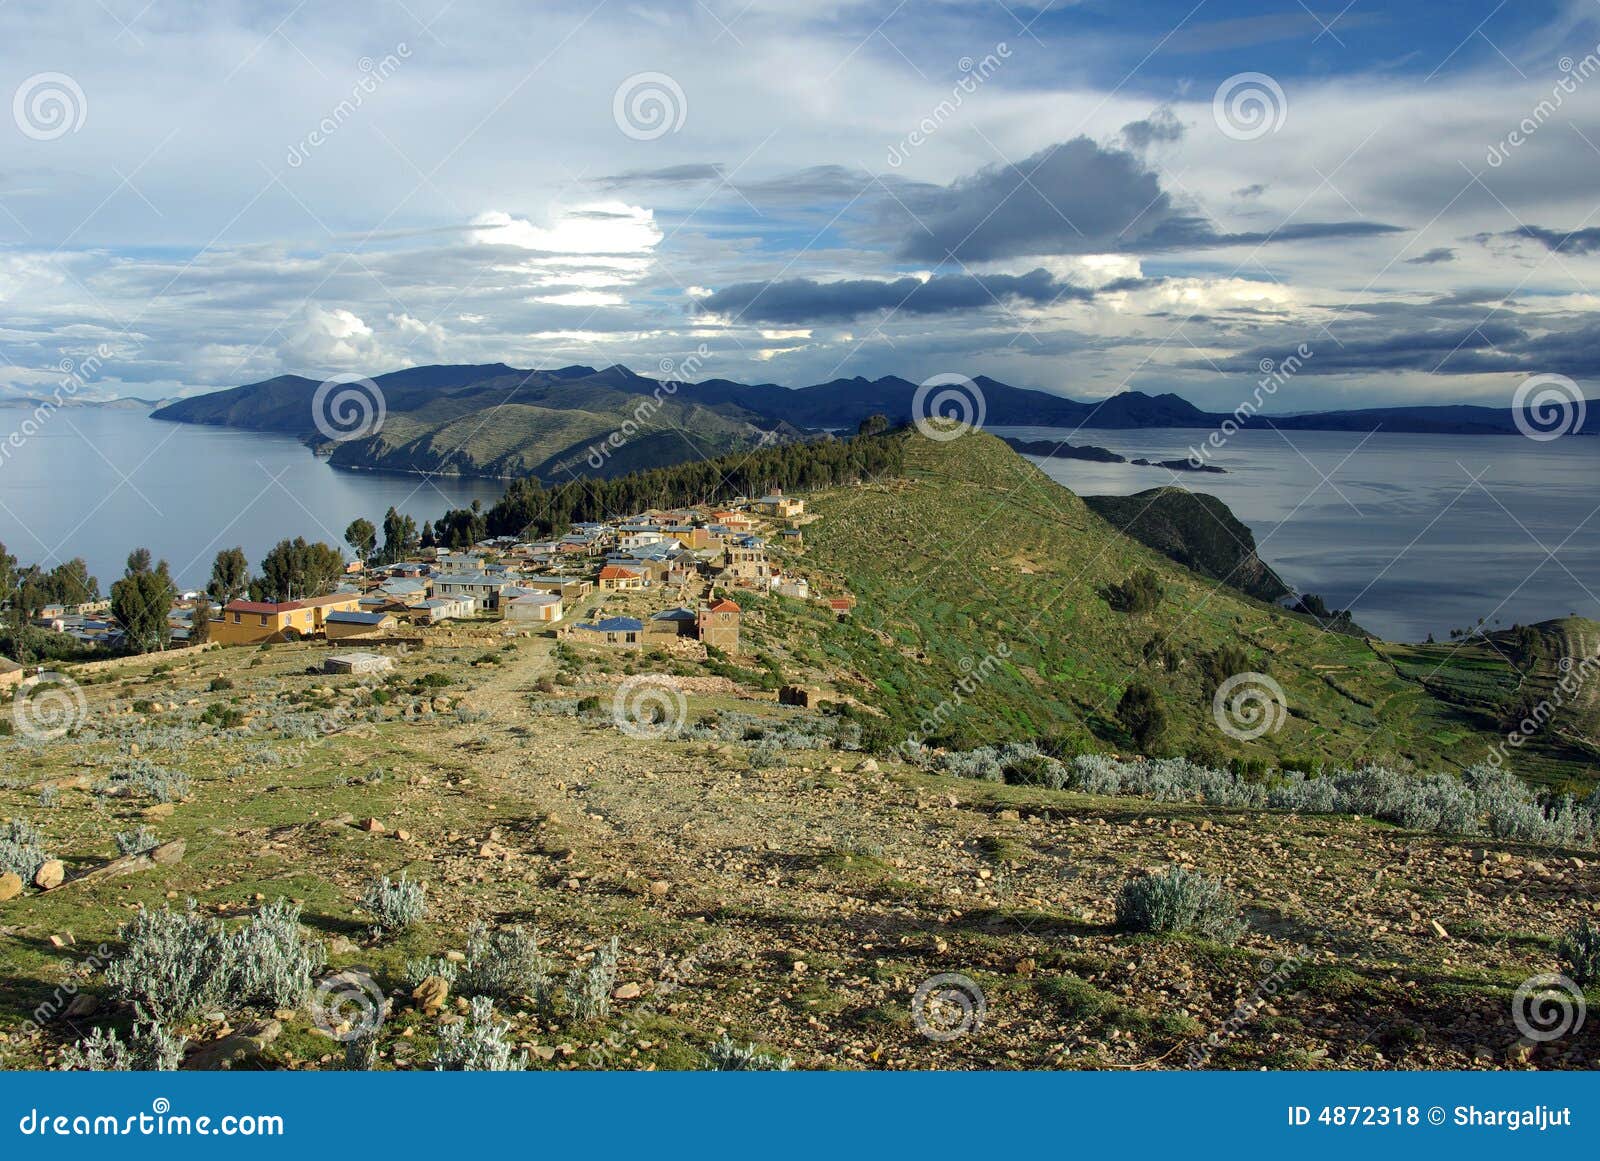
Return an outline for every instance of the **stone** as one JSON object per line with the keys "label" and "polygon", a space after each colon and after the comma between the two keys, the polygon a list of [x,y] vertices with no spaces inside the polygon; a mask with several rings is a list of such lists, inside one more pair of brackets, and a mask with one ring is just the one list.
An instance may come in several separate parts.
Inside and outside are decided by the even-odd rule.
{"label": "stone", "polygon": [[641,994],[641,988],[639,984],[634,982],[629,982],[618,986],[612,993],[613,998],[619,1000],[629,1000],[638,998]]}
{"label": "stone", "polygon": [[424,1015],[434,1015],[442,1010],[449,996],[449,982],[443,976],[429,976],[416,986],[411,995],[413,1002]]}
{"label": "stone", "polygon": [[375,833],[379,834],[384,833],[386,828],[382,822],[374,817],[368,817],[357,824],[358,829],[368,833]]}
{"label": "stone", "polygon": [[1430,920],[1429,925],[1433,933],[1437,938],[1444,939],[1449,939],[1448,933],[1444,926],[1436,920]]}
{"label": "stone", "polygon": [[42,890],[49,890],[61,885],[65,878],[65,870],[64,865],[59,859],[50,859],[41,864],[34,876],[34,884]]}
{"label": "stone", "polygon": [[411,840],[411,834],[409,830],[402,828],[395,830],[395,837],[398,841],[407,842]]}
{"label": "stone", "polygon": [[1031,976],[1037,971],[1037,961],[1031,957],[1027,957],[1019,960],[1014,966],[1014,973],[1021,976]]}
{"label": "stone", "polygon": [[655,896],[664,896],[668,894],[671,888],[670,882],[666,880],[656,880],[651,883],[649,889],[651,894]]}
{"label": "stone", "polygon": [[856,772],[870,773],[879,771],[879,765],[873,758],[868,758],[860,762],[856,767]]}
{"label": "stone", "polygon": [[143,816],[150,819],[163,819],[171,816],[174,811],[174,803],[155,803],[143,809]]}
{"label": "stone", "polygon": [[24,887],[21,877],[12,872],[0,873],[0,901],[10,900],[22,894]]}
{"label": "stone", "polygon": [[204,1071],[252,1066],[260,1062],[265,1050],[282,1032],[282,1025],[276,1018],[251,1023],[216,1040],[203,1044],[188,1055],[181,1066],[186,1070],[200,1070]]}
{"label": "stone", "polygon": [[153,862],[162,865],[175,865],[183,859],[186,849],[186,840],[179,838],[157,846],[149,852],[149,856]]}

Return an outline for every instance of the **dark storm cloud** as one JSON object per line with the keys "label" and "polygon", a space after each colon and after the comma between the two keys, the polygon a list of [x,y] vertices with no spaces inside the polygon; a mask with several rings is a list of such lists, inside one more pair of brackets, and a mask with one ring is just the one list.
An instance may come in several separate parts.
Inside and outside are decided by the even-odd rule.
{"label": "dark storm cloud", "polygon": [[[1392,371],[1422,371],[1446,374],[1530,371],[1536,358],[1529,349],[1526,331],[1513,323],[1483,322],[1475,326],[1347,337],[1336,328],[1333,341],[1305,340],[1315,353],[1299,367],[1298,374],[1341,374]],[[1222,359],[1188,364],[1191,369],[1210,369],[1228,372],[1258,373],[1263,359],[1281,359],[1285,347],[1259,346]]]}
{"label": "dark storm cloud", "polygon": [[[1058,299],[1087,300],[1094,297],[1094,290],[1059,280],[1042,268],[1023,275],[939,275],[925,281],[910,277],[888,280],[862,279],[823,282],[807,279],[739,283],[720,290],[696,304],[700,311],[756,322],[794,324],[839,322],[890,309],[917,316],[981,309],[1007,303],[1048,304]],[[1146,284],[1144,280],[1125,280],[1110,284],[1105,290],[1123,290]]]}
{"label": "dark storm cloud", "polygon": [[1389,233],[1400,228],[1379,223],[1345,222],[1291,224],[1271,231],[1222,234],[1207,218],[1180,207],[1136,153],[1101,146],[1085,136],[1037,152],[1022,162],[989,167],[947,186],[907,186],[897,204],[884,208],[892,219],[902,206],[911,214],[898,252],[902,258],[918,261],[988,261],[1034,255],[1064,255],[1118,252],[1139,253]]}

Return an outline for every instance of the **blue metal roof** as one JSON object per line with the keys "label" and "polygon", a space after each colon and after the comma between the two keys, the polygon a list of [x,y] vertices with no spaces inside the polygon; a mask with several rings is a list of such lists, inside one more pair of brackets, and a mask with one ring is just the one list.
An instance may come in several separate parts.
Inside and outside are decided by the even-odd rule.
{"label": "blue metal roof", "polygon": [[643,623],[638,619],[626,617],[605,618],[592,625],[583,624],[577,627],[598,632],[642,631]]}
{"label": "blue metal roof", "polygon": [[333,612],[324,617],[326,622],[369,625],[374,626],[380,624],[386,619],[384,614],[374,613],[346,612]]}

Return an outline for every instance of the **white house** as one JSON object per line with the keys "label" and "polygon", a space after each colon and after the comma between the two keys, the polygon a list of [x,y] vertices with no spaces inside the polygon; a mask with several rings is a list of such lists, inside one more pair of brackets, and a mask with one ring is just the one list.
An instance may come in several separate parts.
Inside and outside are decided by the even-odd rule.
{"label": "white house", "polygon": [[507,620],[518,622],[534,622],[551,623],[561,620],[563,615],[563,608],[560,596],[548,593],[531,593],[516,597],[504,603],[505,616]]}

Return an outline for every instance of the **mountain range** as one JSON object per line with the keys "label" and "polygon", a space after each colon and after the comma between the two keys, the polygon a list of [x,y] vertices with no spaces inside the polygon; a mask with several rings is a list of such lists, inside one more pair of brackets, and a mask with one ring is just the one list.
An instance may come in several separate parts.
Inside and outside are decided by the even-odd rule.
{"label": "mountain range", "polygon": [[[841,429],[852,429],[877,413],[896,423],[911,420],[918,384],[895,376],[842,378],[798,388],[714,379],[689,384],[643,376],[621,366],[522,370],[498,364],[421,366],[375,376],[385,418],[377,431],[342,441],[330,438],[314,411],[320,381],[291,374],[173,402],[152,412],[157,419],[293,434],[328,452],[334,465],[355,468],[554,480],[587,474],[605,476]],[[1115,429],[1170,428],[1216,429],[1235,416],[1200,409],[1178,395],[1129,391],[1088,403],[979,376],[971,381],[981,396],[981,420],[985,425]],[[1272,424],[1283,429],[1487,435],[1517,434],[1514,410],[1471,405],[1419,405],[1249,418],[1241,426]],[[1579,428],[1585,435],[1600,432],[1600,400]]]}

